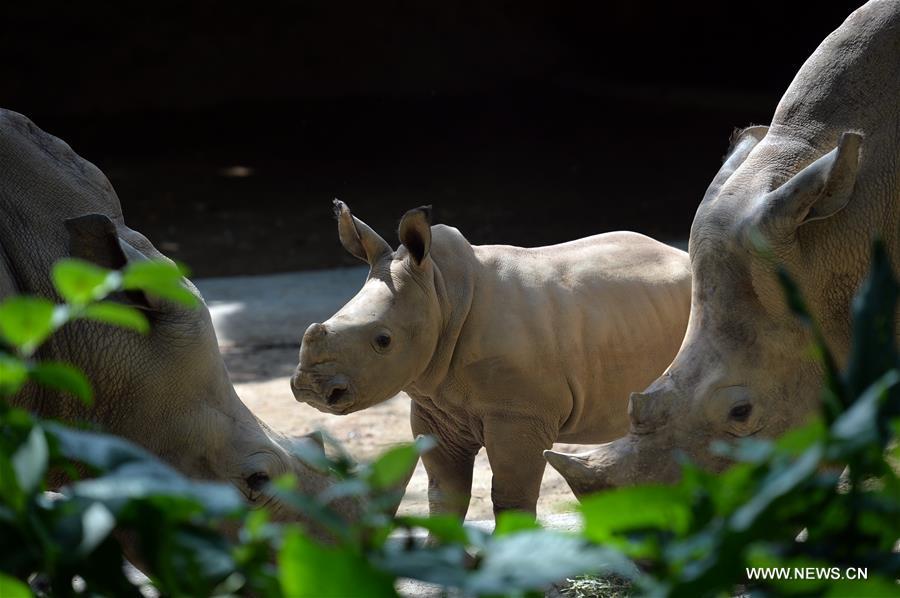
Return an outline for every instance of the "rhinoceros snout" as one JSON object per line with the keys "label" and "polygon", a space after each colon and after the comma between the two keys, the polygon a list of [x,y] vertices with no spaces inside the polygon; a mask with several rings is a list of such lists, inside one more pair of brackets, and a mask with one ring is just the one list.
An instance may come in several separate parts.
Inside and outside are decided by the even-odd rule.
{"label": "rhinoceros snout", "polygon": [[322,376],[315,373],[298,368],[291,380],[291,386],[295,399],[300,402],[306,403],[322,411],[335,414],[341,414],[346,412],[353,402],[349,379],[341,374]]}

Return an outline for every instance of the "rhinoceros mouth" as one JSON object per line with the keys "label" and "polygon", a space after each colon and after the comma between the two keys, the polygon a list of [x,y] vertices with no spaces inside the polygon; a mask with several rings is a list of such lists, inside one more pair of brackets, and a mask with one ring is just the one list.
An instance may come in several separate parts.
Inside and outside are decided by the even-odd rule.
{"label": "rhinoceros mouth", "polygon": [[349,390],[346,384],[337,384],[325,393],[325,401],[329,406],[333,406],[340,402],[345,397],[349,394]]}
{"label": "rhinoceros mouth", "polygon": [[316,381],[310,381],[304,376],[296,376],[291,385],[297,401],[306,403],[320,411],[331,414],[342,415],[351,411],[353,406],[353,393],[349,382],[345,376],[337,375],[320,382]]}
{"label": "rhinoceros mouth", "polygon": [[332,377],[319,386],[319,393],[320,399],[329,407],[336,408],[345,406],[351,399],[350,383],[346,376],[339,374]]}

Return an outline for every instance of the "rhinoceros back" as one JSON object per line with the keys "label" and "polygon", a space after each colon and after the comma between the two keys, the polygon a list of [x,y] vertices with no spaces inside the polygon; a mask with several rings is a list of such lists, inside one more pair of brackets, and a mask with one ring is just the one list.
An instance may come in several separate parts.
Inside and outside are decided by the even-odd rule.
{"label": "rhinoceros back", "polygon": [[91,213],[106,214],[116,225],[122,225],[121,207],[112,186],[100,170],[79,156],[63,141],[43,131],[25,117],[12,111],[0,109],[0,219],[0,297],[16,292],[51,295],[49,272],[53,262],[67,255],[68,241],[64,220]]}
{"label": "rhinoceros back", "polygon": [[874,0],[852,13],[843,24],[825,39],[801,67],[779,104],[772,122],[773,133],[781,133],[781,127],[791,129],[791,133],[813,142],[832,130],[858,130],[871,135],[885,135],[896,139],[900,86],[900,4],[894,0]]}

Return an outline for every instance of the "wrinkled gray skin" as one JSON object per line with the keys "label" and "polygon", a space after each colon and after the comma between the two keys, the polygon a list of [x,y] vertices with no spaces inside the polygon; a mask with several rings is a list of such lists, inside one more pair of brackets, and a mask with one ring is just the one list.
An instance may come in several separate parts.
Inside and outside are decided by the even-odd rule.
{"label": "wrinkled gray skin", "polygon": [[512,509],[534,513],[545,463],[541,453],[556,441],[588,443],[613,439],[627,430],[626,402],[631,388],[645,386],[669,364],[682,340],[690,306],[690,276],[686,253],[632,232],[609,233],[554,246],[529,249],[506,246],[472,246],[456,228],[430,225],[427,208],[409,211],[398,228],[402,245],[395,251],[363,222],[353,217],[345,204],[336,202],[340,238],[347,251],[370,264],[370,275],[359,293],[328,321],[310,326],[303,337],[298,368],[291,383],[296,398],[328,413],[345,414],[383,402],[404,389],[412,399],[411,421],[412,433],[435,436],[438,446],[422,457],[429,479],[429,500],[432,513],[450,512],[464,517],[469,503],[475,454],[485,446],[493,473],[492,499],[495,512]]}
{"label": "wrinkled gray skin", "polygon": [[[11,402],[47,417],[96,422],[105,430],[139,443],[190,477],[231,482],[253,506],[267,504],[277,519],[297,519],[297,515],[260,492],[266,481],[289,471],[296,474],[301,488],[314,493],[327,487],[329,478],[310,469],[287,451],[289,441],[317,448],[312,437],[287,441],[262,424],[236,396],[219,351],[207,308],[185,308],[138,293],[122,294],[115,299],[143,310],[152,325],[147,336],[105,325],[82,321],[67,324],[44,345],[37,358],[67,361],[82,369],[93,383],[96,398],[93,408],[29,383]],[[69,256],[79,257],[109,268],[119,268],[134,260],[165,259],[143,235],[125,226],[119,201],[108,180],[97,168],[74,153],[64,142],[46,133],[18,113],[0,109],[0,300],[14,294],[39,294],[59,301],[50,284],[50,268],[56,260]],[[355,518],[357,507],[348,503],[340,506],[346,516]],[[185,279],[184,285],[199,297],[193,285]]]}
{"label": "wrinkled gray skin", "polygon": [[758,435],[772,438],[803,422],[817,406],[823,372],[806,354],[811,339],[788,310],[772,270],[753,240],[762,237],[798,283],[839,364],[845,364],[850,346],[850,302],[869,266],[873,237],[883,237],[894,265],[900,264],[898,229],[900,214],[900,1],[872,1],[858,10],[824,41],[803,66],[779,104],[770,127],[753,127],[740,133],[698,209],[690,235],[689,249],[694,283],[690,320],[683,347],[665,373],[641,394],[633,394],[630,401],[631,433],[594,451],[575,456],[547,453],[548,461],[561,472],[577,495],[626,484],[675,480],[680,474],[674,458],[679,450],[710,471],[722,469],[728,462],[708,452],[710,441]]}

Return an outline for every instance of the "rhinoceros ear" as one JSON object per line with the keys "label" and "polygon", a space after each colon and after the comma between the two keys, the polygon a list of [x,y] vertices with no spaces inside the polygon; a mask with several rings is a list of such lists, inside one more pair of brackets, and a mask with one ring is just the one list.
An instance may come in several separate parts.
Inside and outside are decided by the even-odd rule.
{"label": "rhinoceros ear", "polygon": [[350,254],[367,263],[373,265],[383,257],[392,253],[390,245],[367,225],[352,215],[348,206],[336,198],[333,202],[335,216],[338,221],[339,238],[343,246]]}
{"label": "rhinoceros ear", "polygon": [[728,151],[725,160],[704,195],[703,202],[714,199],[719,193],[724,184],[745,160],[753,148],[764,138],[768,131],[768,126],[752,126],[735,132]]}
{"label": "rhinoceros ear", "polygon": [[[88,261],[108,269],[117,270],[124,268],[130,261],[147,260],[145,256],[121,238],[114,223],[105,215],[94,213],[66,220],[65,226],[69,234],[69,254],[74,257]],[[117,295],[138,307],[150,309],[156,308],[158,304],[140,291],[128,291]]]}
{"label": "rhinoceros ear", "polygon": [[114,224],[107,216],[94,213],[66,220],[65,225],[69,235],[69,254],[74,257],[91,262],[108,269],[120,269],[127,264],[127,258],[120,244],[117,230]]}
{"label": "rhinoceros ear", "polygon": [[837,147],[810,164],[786,182],[766,195],[761,208],[764,212],[760,216],[760,224],[769,229],[775,228],[779,232],[793,232],[798,227],[806,223],[827,218],[834,215],[846,206],[851,199],[857,178],[862,137],[859,133],[845,132],[840,137]]}
{"label": "rhinoceros ear", "polygon": [[398,233],[401,242],[407,249],[415,264],[420,266],[429,253],[431,242],[431,230],[432,208],[430,205],[416,208],[405,213],[400,223]]}
{"label": "rhinoceros ear", "polygon": [[630,395],[627,410],[633,429],[643,432],[649,432],[661,427],[670,416],[671,408],[670,402],[664,396],[633,392]]}

